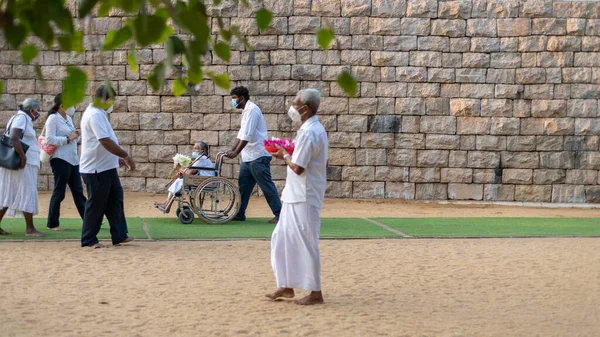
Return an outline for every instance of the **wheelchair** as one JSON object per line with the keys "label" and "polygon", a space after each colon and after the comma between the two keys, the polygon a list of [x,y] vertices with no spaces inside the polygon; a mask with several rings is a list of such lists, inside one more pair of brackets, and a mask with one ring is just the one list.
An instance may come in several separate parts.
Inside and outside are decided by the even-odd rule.
{"label": "wheelchair", "polygon": [[[209,224],[225,224],[234,218],[237,214],[240,208],[241,199],[239,190],[237,186],[229,180],[221,176],[221,170],[223,161],[225,157],[225,153],[221,152],[216,155],[215,167],[190,167],[185,170],[183,176],[183,187],[181,191],[175,195],[172,201],[178,203],[176,214],[181,223],[185,224],[189,224],[193,222],[196,214],[202,220]],[[214,172],[214,176],[206,176],[192,175],[184,174],[189,170],[193,170],[210,171]]]}

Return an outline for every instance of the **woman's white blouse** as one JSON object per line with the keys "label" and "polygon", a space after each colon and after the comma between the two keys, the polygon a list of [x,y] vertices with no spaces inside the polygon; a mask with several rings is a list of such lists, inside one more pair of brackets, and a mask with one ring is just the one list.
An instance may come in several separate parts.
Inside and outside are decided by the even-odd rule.
{"label": "woman's white blouse", "polygon": [[73,122],[70,116],[63,118],[61,114],[57,112],[47,117],[45,126],[46,128],[45,132],[46,142],[49,144],[57,146],[52,158],[58,158],[63,160],[74,166],[79,165],[79,158],[77,150],[77,139],[67,144],[67,138],[75,129]]}

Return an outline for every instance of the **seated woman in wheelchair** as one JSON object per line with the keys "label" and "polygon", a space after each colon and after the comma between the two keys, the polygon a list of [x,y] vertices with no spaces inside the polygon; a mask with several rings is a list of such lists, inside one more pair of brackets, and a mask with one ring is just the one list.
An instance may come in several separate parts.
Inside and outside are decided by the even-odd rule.
{"label": "seated woman in wheelchair", "polygon": [[214,168],[214,165],[209,156],[209,150],[208,146],[205,142],[199,141],[194,145],[193,152],[193,160],[188,169],[179,167],[178,169],[177,177],[169,187],[167,199],[163,202],[155,202],[154,205],[157,209],[165,213],[169,213],[174,198],[176,194],[180,193],[183,187],[183,180],[182,175],[184,174],[204,176],[215,176],[215,170],[210,170],[194,169],[194,167],[201,168]]}

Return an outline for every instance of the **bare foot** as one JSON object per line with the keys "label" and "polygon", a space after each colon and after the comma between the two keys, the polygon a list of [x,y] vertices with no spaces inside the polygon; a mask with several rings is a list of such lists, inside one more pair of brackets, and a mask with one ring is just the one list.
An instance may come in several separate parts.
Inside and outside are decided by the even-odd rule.
{"label": "bare foot", "polygon": [[98,244],[95,244],[91,246],[86,246],[83,248],[88,248],[97,249],[106,248],[108,247],[100,243],[96,243]]}
{"label": "bare foot", "polygon": [[310,294],[299,300],[294,301],[295,304],[302,305],[306,305],[323,304],[324,302],[323,296],[321,291],[312,291]]}
{"label": "bare foot", "polygon": [[112,244],[115,246],[118,246],[124,244],[126,244],[135,240],[135,238],[133,237],[128,237],[128,238],[116,244]]}
{"label": "bare foot", "polygon": [[45,234],[34,229],[35,230],[33,230],[26,232],[26,236],[33,237],[44,237],[47,235]]}
{"label": "bare foot", "polygon": [[293,289],[291,288],[278,288],[276,291],[270,294],[264,295],[268,298],[272,300],[276,300],[281,297],[286,298],[294,298],[295,294]]}
{"label": "bare foot", "polygon": [[51,228],[47,227],[48,230],[57,231],[65,231],[65,229],[59,226],[57,227],[53,227]]}
{"label": "bare foot", "polygon": [[0,235],[11,235],[12,233],[6,231],[0,228]]}

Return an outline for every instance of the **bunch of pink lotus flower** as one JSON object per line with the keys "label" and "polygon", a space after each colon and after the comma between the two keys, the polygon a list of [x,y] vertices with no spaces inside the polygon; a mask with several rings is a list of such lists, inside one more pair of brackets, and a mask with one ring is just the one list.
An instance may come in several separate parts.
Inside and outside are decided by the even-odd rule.
{"label": "bunch of pink lotus flower", "polygon": [[278,145],[284,149],[291,155],[293,154],[294,148],[294,144],[292,139],[288,138],[280,139],[276,138],[272,138],[272,139],[264,141],[264,145],[266,150],[271,153],[275,153],[279,149],[274,145]]}

